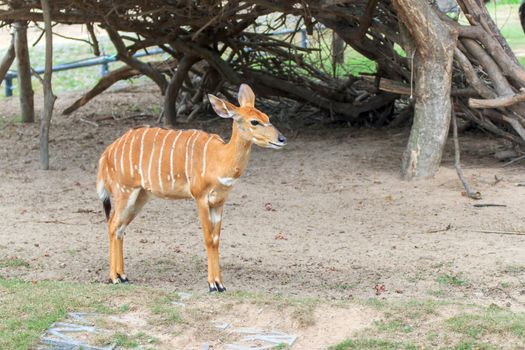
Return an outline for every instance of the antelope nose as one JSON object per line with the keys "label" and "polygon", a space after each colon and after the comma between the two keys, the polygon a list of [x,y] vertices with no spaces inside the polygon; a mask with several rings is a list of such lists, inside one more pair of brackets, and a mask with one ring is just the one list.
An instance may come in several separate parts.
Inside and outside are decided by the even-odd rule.
{"label": "antelope nose", "polygon": [[285,143],[286,145],[286,137],[285,137],[281,134],[279,134],[278,139],[278,141],[284,145]]}

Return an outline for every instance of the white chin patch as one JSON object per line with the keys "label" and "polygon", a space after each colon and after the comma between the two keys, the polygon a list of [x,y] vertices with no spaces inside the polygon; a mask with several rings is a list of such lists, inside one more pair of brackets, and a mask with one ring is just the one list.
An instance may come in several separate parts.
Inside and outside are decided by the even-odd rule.
{"label": "white chin patch", "polygon": [[266,147],[267,148],[276,149],[280,149],[284,146],[280,146],[273,144],[269,143]]}

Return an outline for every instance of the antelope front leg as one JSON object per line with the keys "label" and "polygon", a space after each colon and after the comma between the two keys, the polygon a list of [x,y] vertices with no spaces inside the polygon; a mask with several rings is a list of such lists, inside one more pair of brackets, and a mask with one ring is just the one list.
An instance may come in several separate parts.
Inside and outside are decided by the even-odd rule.
{"label": "antelope front leg", "polygon": [[[220,231],[220,224],[218,225],[214,224],[215,217],[214,217],[216,209],[210,208],[207,200],[198,200],[197,202],[199,214],[204,236],[204,241],[207,252],[208,262],[208,283],[210,292],[214,292],[218,291],[221,292],[225,291],[220,274],[218,251],[218,245],[219,235],[214,235],[217,225]],[[222,214],[222,207],[220,211]]]}
{"label": "antelope front leg", "polygon": [[213,227],[212,232],[212,254],[213,258],[212,267],[214,272],[215,278],[215,283],[218,291],[223,293],[226,289],[222,283],[222,277],[220,269],[219,246],[220,237],[222,220],[223,207],[221,206],[219,207],[210,207],[210,214],[211,222]]}

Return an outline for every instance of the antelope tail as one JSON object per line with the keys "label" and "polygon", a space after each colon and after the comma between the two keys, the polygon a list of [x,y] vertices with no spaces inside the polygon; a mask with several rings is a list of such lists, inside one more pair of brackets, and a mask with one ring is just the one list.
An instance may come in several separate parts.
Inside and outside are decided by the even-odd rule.
{"label": "antelope tail", "polygon": [[100,198],[103,203],[103,206],[107,221],[109,220],[111,209],[111,205],[110,194],[106,187],[107,175],[107,166],[106,157],[104,153],[99,162],[99,165],[97,177],[97,192]]}

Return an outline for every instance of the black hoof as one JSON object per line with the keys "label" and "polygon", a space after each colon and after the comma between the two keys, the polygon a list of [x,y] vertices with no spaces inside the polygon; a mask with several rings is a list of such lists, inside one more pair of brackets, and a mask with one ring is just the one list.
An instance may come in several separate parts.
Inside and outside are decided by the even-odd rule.
{"label": "black hoof", "polygon": [[219,293],[220,291],[221,293],[226,291],[226,289],[221,283],[217,282],[215,282],[215,285]]}
{"label": "black hoof", "polygon": [[212,293],[216,292],[218,291],[217,287],[213,284],[214,285],[210,284],[209,287],[209,292]]}
{"label": "black hoof", "polygon": [[118,274],[118,278],[117,278],[120,282],[118,283],[122,283],[128,285],[130,283],[128,278],[127,277],[123,277],[119,275]]}

